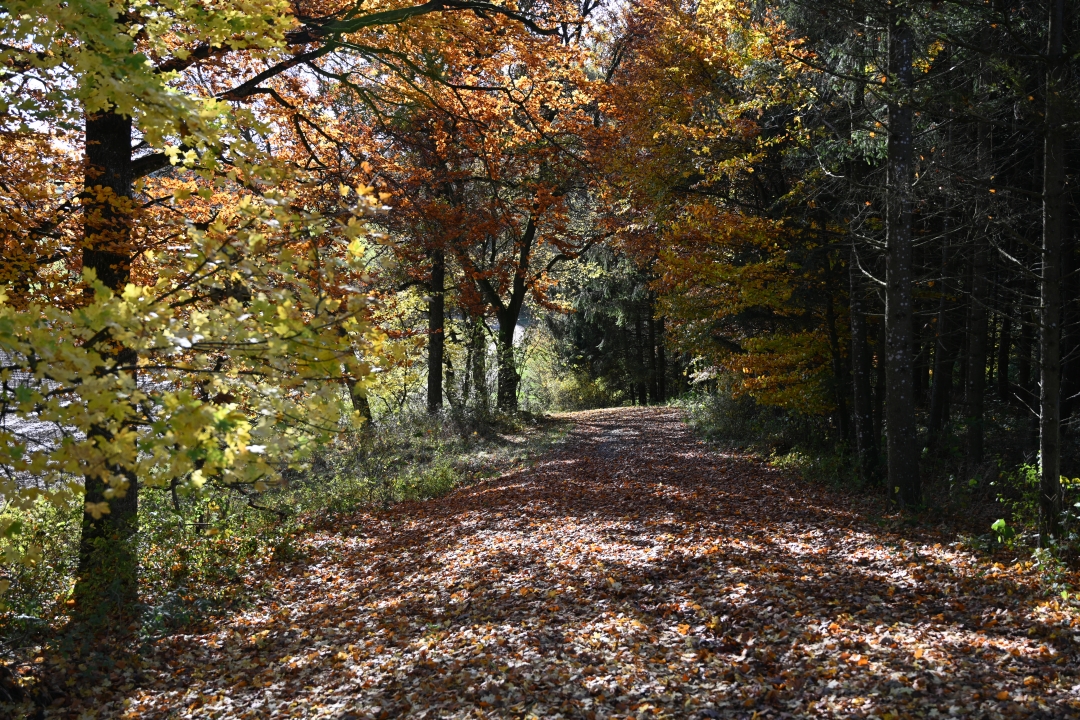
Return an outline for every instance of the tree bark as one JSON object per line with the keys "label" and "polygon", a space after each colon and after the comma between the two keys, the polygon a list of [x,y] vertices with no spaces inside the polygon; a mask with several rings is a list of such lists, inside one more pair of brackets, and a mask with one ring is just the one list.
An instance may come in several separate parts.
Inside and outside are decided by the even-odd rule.
{"label": "tree bark", "polygon": [[875,378],[874,407],[874,436],[879,448],[879,454],[878,463],[882,459],[880,443],[884,433],[884,425],[886,386],[885,354],[886,344],[884,323],[878,323],[877,328],[877,337],[874,345],[876,362],[874,369]]}
{"label": "tree bark", "polygon": [[650,292],[649,297],[649,311],[647,319],[648,331],[649,361],[649,391],[653,404],[659,403],[659,386],[657,356],[657,349],[655,320],[653,316],[655,309],[654,297]]}
{"label": "tree bark", "polygon": [[667,401],[667,386],[666,377],[667,369],[665,345],[665,320],[662,316],[654,320],[657,326],[656,339],[657,375],[657,388],[658,402],[662,404]]}
{"label": "tree bark", "polygon": [[949,335],[956,334],[950,323],[953,308],[949,308],[939,314],[937,345],[935,351],[933,380],[928,425],[927,447],[932,450],[936,448],[949,416],[956,351],[955,342]]}
{"label": "tree bark", "polygon": [[[138,480],[129,469],[109,463],[104,466],[103,472],[84,476],[86,503],[109,502],[109,513],[95,520],[90,513],[83,513],[77,581],[74,589],[76,621],[79,626],[123,634],[138,615],[136,534],[138,530]],[[85,142],[84,245],[82,256],[83,270],[93,270],[104,285],[115,293],[120,293],[129,281],[132,258],[132,202],[131,119],[109,111],[86,116]],[[136,366],[133,352],[114,343],[103,355],[118,365]],[[128,486],[121,496],[108,498],[105,492],[111,487],[104,475],[120,476]],[[106,427],[92,426],[87,439],[108,442],[112,435]],[[114,369],[101,368],[101,372],[119,372]],[[92,297],[92,289],[88,289],[88,302]]]}
{"label": "tree bark", "polygon": [[865,292],[862,272],[856,261],[854,246],[852,246],[849,264],[849,284],[853,394],[853,423],[860,479],[863,484],[869,484],[876,480],[879,451],[878,444],[874,431],[871,378],[872,371],[865,310]]}
{"label": "tree bark", "polygon": [[851,439],[851,434],[846,389],[849,385],[849,373],[842,351],[837,330],[833,299],[830,293],[826,299],[826,322],[833,376],[834,401],[836,405],[837,417],[837,422],[843,442],[848,443]]}
{"label": "tree bark", "polygon": [[984,401],[986,374],[988,318],[987,307],[988,283],[987,275],[988,251],[987,245],[977,239],[975,251],[969,309],[969,343],[967,359],[968,367],[966,375],[965,400],[967,420],[966,445],[966,463],[969,471],[982,462],[984,451]]}
{"label": "tree bark", "polygon": [[912,287],[913,231],[911,193],[913,174],[913,124],[911,97],[914,84],[912,62],[914,38],[906,16],[909,10],[902,8],[891,13],[889,35],[889,72],[892,90],[889,106],[886,254],[886,425],[889,488],[900,508],[915,508],[921,504],[921,496],[913,389],[912,346],[913,342],[913,296]]}
{"label": "tree bark", "polygon": [[518,314],[505,311],[498,314],[499,328],[497,336],[497,356],[498,368],[497,391],[497,407],[506,412],[515,412],[518,408],[518,389],[520,381],[520,376],[516,367],[516,360],[514,356],[514,337]]}
{"label": "tree bark", "polygon": [[518,407],[518,391],[520,380],[514,355],[514,334],[524,302],[527,289],[526,280],[529,270],[529,264],[537,230],[536,219],[530,217],[519,243],[519,256],[508,303],[501,306],[498,318],[500,325],[498,341],[499,347],[499,366],[497,400],[499,409],[509,412],[516,411]]}
{"label": "tree bark", "polygon": [[1010,359],[1012,318],[1010,313],[1005,311],[1001,320],[1001,327],[997,349],[997,390],[999,399],[1005,401],[1009,399],[1010,391]]}
{"label": "tree bark", "polygon": [[634,323],[635,353],[634,357],[635,365],[635,379],[637,387],[636,393],[640,401],[640,405],[648,405],[648,397],[645,366],[644,365],[644,346],[645,340],[642,328],[642,320],[640,306],[635,309]]}
{"label": "tree bark", "polygon": [[433,249],[430,254],[431,260],[431,269],[429,285],[428,316],[428,354],[427,409],[429,414],[436,414],[441,411],[443,404],[443,372],[445,345],[445,257],[442,249]]}
{"label": "tree bark", "polygon": [[496,399],[497,407],[504,412],[515,412],[518,408],[518,391],[520,380],[514,355],[514,336],[526,295],[530,261],[537,230],[536,218],[530,217],[522,234],[517,243],[518,256],[510,290],[510,297],[504,302],[489,279],[478,274],[474,279],[480,292],[495,310],[499,328],[496,338],[496,360],[498,365]]}
{"label": "tree bark", "polygon": [[1067,207],[1065,192],[1065,132],[1062,126],[1062,91],[1065,69],[1063,60],[1064,0],[1051,0],[1048,27],[1042,223],[1043,227],[1040,287],[1039,339],[1041,383],[1039,397],[1040,519],[1040,545],[1044,547],[1060,535],[1063,498],[1060,480],[1060,450],[1061,294],[1064,224]]}
{"label": "tree bark", "polygon": [[[959,342],[958,330],[956,320],[957,308],[950,302],[947,284],[947,279],[953,267],[954,247],[947,239],[942,248],[942,263],[940,283],[940,295],[936,330],[933,377],[928,424],[927,447],[932,450],[937,447],[940,435],[949,420],[954,368]],[[949,227],[948,208],[946,208],[945,230],[947,234]]]}
{"label": "tree bark", "polygon": [[1018,366],[1016,389],[1021,400],[1029,406],[1034,406],[1034,394],[1031,386],[1032,374],[1032,360],[1034,337],[1034,320],[1031,313],[1026,311],[1021,313],[1021,330],[1017,348]]}
{"label": "tree bark", "polygon": [[366,390],[362,393],[358,391],[358,382],[354,381],[350,383],[350,395],[353,408],[364,419],[364,424],[362,428],[362,432],[368,432],[371,428],[373,419],[369,401],[366,395]]}
{"label": "tree bark", "polygon": [[933,343],[929,341],[923,342],[921,331],[926,329],[918,326],[913,313],[913,342],[912,347],[913,369],[913,378],[912,393],[916,407],[924,405],[928,393],[930,368],[930,354]]}
{"label": "tree bark", "polygon": [[473,319],[471,330],[471,349],[470,353],[472,378],[473,408],[483,417],[488,417],[490,400],[487,373],[487,362],[488,350],[487,329],[482,318],[478,317]]}

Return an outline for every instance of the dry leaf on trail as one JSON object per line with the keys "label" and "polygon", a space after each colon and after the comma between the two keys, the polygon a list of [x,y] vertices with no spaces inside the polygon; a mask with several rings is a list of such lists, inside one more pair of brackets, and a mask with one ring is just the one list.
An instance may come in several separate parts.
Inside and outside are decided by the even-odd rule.
{"label": "dry leaf on trail", "polygon": [[282,569],[274,595],[205,634],[163,638],[144,659],[139,681],[101,689],[50,710],[49,717],[202,718],[464,718],[767,717],[1006,717],[1019,712],[1066,718],[1080,713],[1075,609],[1037,596],[1024,571],[994,567],[937,537],[894,534],[862,521],[847,501],[746,456],[711,451],[692,437],[674,409],[617,409],[573,414],[575,428],[564,445],[528,468],[456,492],[441,500],[400,506],[376,516],[351,518],[340,526],[364,525],[365,533],[322,531],[306,537],[304,561]]}

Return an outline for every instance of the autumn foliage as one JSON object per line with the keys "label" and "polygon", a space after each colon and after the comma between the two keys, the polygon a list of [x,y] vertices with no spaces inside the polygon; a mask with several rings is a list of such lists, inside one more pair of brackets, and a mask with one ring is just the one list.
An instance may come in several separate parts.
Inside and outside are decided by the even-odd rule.
{"label": "autumn foliage", "polygon": [[[371,691],[362,708],[326,708],[381,717],[443,707],[445,687],[409,676],[446,673],[446,713],[517,714],[735,716],[748,710],[897,718],[931,713],[928,688],[950,671],[987,688],[940,686],[941,714],[1032,712],[1043,688],[1057,709],[1072,708],[1063,632],[1076,618],[1068,565],[1076,559],[1080,454],[1073,426],[1080,395],[1080,293],[1071,159],[1077,135],[1075,23],[1062,0],[925,7],[917,3],[555,0],[305,1],[14,0],[0,9],[0,619],[34,626],[26,635],[89,658],[106,638],[120,648],[207,618],[199,602],[251,603],[254,615],[162,647],[194,645],[224,672],[235,697],[261,692],[278,711],[299,701],[280,696],[280,682],[326,681],[330,695]],[[102,703],[146,716],[233,711],[232,700],[163,650],[153,652],[147,688]],[[679,402],[703,436],[770,454],[769,462],[699,448],[670,411],[575,415],[556,430],[545,411]],[[894,522],[917,522],[963,518],[965,540],[915,538]],[[417,504],[525,460],[542,464],[431,504]],[[850,506],[786,471],[858,490],[872,505]],[[799,564],[847,584],[854,598],[814,588]],[[516,450],[564,431],[574,437],[566,449]],[[322,620],[353,605],[360,592],[368,604],[340,627]],[[0,669],[0,701],[31,686]],[[987,637],[993,627],[1018,628],[1022,615],[1032,637]],[[529,666],[549,647],[560,648],[547,675]],[[207,594],[197,587],[227,577],[241,589]],[[1005,554],[1031,550],[1032,564],[997,565]],[[565,626],[564,640],[513,628]],[[902,701],[879,692],[886,676],[903,686]],[[355,686],[326,676],[347,667],[362,676]],[[1012,599],[1000,613],[986,597],[1003,591]],[[997,651],[1009,654],[999,672],[983,661]],[[881,533],[854,517],[880,515]]]}

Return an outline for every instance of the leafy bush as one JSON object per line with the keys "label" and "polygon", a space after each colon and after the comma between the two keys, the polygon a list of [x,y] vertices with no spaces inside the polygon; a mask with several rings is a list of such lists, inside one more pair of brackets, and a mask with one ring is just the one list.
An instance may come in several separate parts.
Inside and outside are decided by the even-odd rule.
{"label": "leafy bush", "polygon": [[[1002,473],[991,485],[997,490],[996,499],[1008,512],[1011,525],[1027,531],[1018,533],[1023,540],[1025,535],[1034,538],[1039,520],[1039,467],[1032,463],[1024,463],[1011,472]],[[1063,492],[1063,540],[1057,550],[1068,553],[1080,553],[1080,478],[1069,478],[1062,476],[1061,481]]]}
{"label": "leafy bush", "polygon": [[11,522],[7,536],[0,539],[0,550],[3,554],[3,564],[0,568],[0,578],[11,585],[0,608],[7,610],[1,626],[5,633],[23,634],[44,629],[61,613],[70,594],[77,563],[77,547],[82,511],[81,498],[73,497],[63,504],[38,500],[26,511],[9,507],[1,514]]}
{"label": "leafy bush", "polygon": [[790,409],[759,404],[749,395],[732,393],[733,384],[721,378],[715,392],[699,392],[685,398],[681,403],[686,409],[688,420],[698,434],[710,441],[734,447],[749,449],[768,455],[774,465],[796,471],[813,481],[842,485],[853,483],[857,477],[851,459],[837,441],[826,417],[800,413]]}
{"label": "leafy bush", "polygon": [[686,397],[681,404],[687,409],[688,419],[698,432],[710,440],[782,455],[797,449],[814,453],[834,450],[837,443],[827,417],[800,413],[795,410],[758,404],[750,395],[732,393],[732,384],[721,379],[715,392],[699,392]]}
{"label": "leafy bush", "polygon": [[569,370],[562,378],[555,380],[550,388],[549,404],[552,409],[566,411],[591,409],[621,405],[625,399],[625,393],[611,385],[608,379],[603,377],[590,377],[586,371],[581,369]]}

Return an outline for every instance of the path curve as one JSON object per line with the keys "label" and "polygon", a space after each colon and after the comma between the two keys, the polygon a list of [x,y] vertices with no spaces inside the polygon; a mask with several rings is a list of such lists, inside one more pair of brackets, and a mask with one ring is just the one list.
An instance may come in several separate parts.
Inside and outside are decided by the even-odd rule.
{"label": "path curve", "polygon": [[275,598],[247,614],[232,617],[213,633],[169,638],[157,644],[142,670],[100,693],[99,717],[197,718],[524,718],[969,717],[1080,717],[1074,618],[1037,597],[1021,576],[979,561],[957,548],[884,532],[859,517],[842,499],[745,456],[711,451],[692,437],[675,409],[623,409],[575,413],[568,441],[529,468],[457,491],[444,499],[408,505],[307,538],[305,562],[282,569]]}

